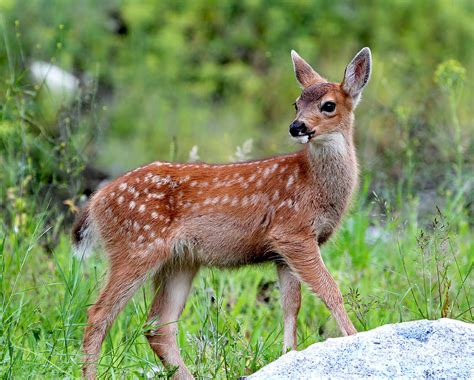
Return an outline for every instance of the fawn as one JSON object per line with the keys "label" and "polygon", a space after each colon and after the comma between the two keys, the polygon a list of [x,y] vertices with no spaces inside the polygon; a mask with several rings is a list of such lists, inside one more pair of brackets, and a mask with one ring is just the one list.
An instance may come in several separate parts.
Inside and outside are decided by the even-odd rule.
{"label": "fawn", "polygon": [[357,332],[346,313],[341,292],[325,266],[319,248],[334,232],[347,208],[357,183],[358,170],[353,139],[353,113],[371,73],[371,54],[369,48],[363,48],[348,65],[341,84],[328,82],[294,51],[290,52],[296,77],[303,91],[295,102],[296,116],[289,129],[291,137],[306,147],[296,153],[248,162],[217,165],[201,163],[186,164],[155,162],[127,173],[99,189],[79,216],[74,226],[72,235],[76,253],[80,258],[88,254],[96,240],[102,241],[110,263],[108,280],[97,301],[89,310],[83,345],[85,354],[83,376],[92,380],[96,375],[96,365],[104,337],[118,314],[148,276],[152,276],[156,291],[149,316],[150,330],[146,335],[151,347],[165,366],[176,366],[175,379],[193,379],[180,355],[176,340],[177,322],[184,307],[194,277],[201,266],[228,268],[271,261],[276,264],[284,313],[284,351],[296,348],[296,323],[301,301],[300,281],[304,282],[328,307],[343,335],[351,335]]}

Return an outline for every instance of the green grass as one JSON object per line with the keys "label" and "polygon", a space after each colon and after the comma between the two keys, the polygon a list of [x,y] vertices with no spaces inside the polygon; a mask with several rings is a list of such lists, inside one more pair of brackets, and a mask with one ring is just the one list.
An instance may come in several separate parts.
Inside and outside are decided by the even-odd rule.
{"label": "green grass", "polygon": [[[140,1],[59,1],[52,8],[46,0],[24,2],[0,1],[0,278],[0,378],[75,378],[80,376],[82,335],[88,306],[93,303],[106,274],[106,262],[100,252],[84,264],[72,257],[68,230],[89,178],[85,167],[99,168],[112,176],[154,159],[187,161],[190,149],[197,144],[201,158],[213,162],[227,162],[239,144],[243,155],[256,158],[294,150],[287,137],[287,127],[295,115],[291,104],[298,95],[288,51],[295,48],[329,80],[340,80],[346,63],[363,46],[371,46],[374,59],[373,75],[356,114],[355,139],[363,172],[360,192],[338,233],[322,249],[324,260],[343,291],[351,319],[361,331],[385,324],[415,319],[448,317],[473,322],[474,205],[472,175],[474,168],[473,48],[472,1],[386,1],[375,5],[370,1],[306,2],[259,2],[191,0],[176,2]],[[250,373],[280,356],[282,345],[282,318],[276,272],[270,265],[233,271],[203,269],[196,278],[188,304],[179,323],[179,341],[185,361],[197,378],[233,378]],[[107,378],[145,378],[147,374],[168,377],[144,338],[145,322],[152,296],[148,282],[121,313],[103,347],[98,373]],[[324,305],[305,288],[298,323],[299,349],[340,333]],[[64,102],[30,77],[27,66],[34,60],[48,61],[87,79],[74,102]],[[122,15],[130,31],[126,37],[110,32],[111,10]],[[243,146],[248,138],[253,140],[253,149]]]}
{"label": "green grass", "polygon": [[[378,199],[372,204],[362,204],[367,194],[362,194],[334,239],[322,249],[326,264],[343,291],[351,317],[360,331],[386,324],[415,319],[448,317],[473,322],[472,269],[474,258],[474,240],[464,215],[444,215],[435,208],[430,224],[420,226],[414,212],[398,213],[392,210],[380,217],[373,214],[383,209]],[[42,216],[29,218],[19,231],[3,231],[0,237],[0,373],[3,378],[67,378],[80,376],[81,359],[80,348],[87,307],[95,300],[99,285],[104,281],[106,264],[100,253],[83,264],[72,257],[68,235],[62,235],[57,247],[47,252],[37,243],[46,231]],[[196,278],[187,306],[179,323],[179,340],[183,357],[197,378],[232,378],[251,373],[280,356],[282,344],[282,317],[275,271],[271,264],[255,268],[249,267],[234,271],[203,269]],[[105,341],[98,372],[107,378],[126,377],[144,378],[154,370],[166,379],[166,373],[149,347],[143,333],[151,295],[151,286],[148,282],[137,294],[119,317]],[[298,321],[298,339],[300,348],[339,334],[335,324],[326,308],[305,287],[302,308]],[[379,238],[366,239],[367,228],[373,228],[376,220],[384,220]]]}

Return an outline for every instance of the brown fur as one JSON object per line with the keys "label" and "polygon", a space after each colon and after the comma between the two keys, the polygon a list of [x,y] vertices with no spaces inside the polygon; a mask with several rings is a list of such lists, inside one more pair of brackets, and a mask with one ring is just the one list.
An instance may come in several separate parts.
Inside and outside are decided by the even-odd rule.
{"label": "brown fur", "polygon": [[[81,234],[87,227],[96,229],[110,260],[109,279],[98,300],[90,309],[84,340],[85,359],[84,377],[95,378],[95,366],[105,334],[124,305],[149,275],[154,276],[157,292],[150,314],[150,323],[156,327],[147,333],[151,347],[165,364],[179,366],[175,377],[182,379],[192,378],[180,356],[175,337],[177,321],[184,306],[193,278],[200,266],[233,267],[268,261],[277,262],[284,312],[284,350],[296,348],[296,319],[300,304],[300,280],[306,283],[327,305],[344,335],[357,333],[344,309],[341,293],[322,261],[319,248],[334,232],[347,209],[357,181],[357,163],[353,142],[352,111],[356,101],[339,84],[327,83],[299,57],[293,56],[296,75],[304,89],[298,101],[297,119],[304,121],[315,137],[299,152],[263,160],[225,165],[152,163],[121,176],[96,192],[74,228],[75,245],[80,244]],[[328,115],[320,111],[320,104],[328,99],[338,104],[334,114]]]}

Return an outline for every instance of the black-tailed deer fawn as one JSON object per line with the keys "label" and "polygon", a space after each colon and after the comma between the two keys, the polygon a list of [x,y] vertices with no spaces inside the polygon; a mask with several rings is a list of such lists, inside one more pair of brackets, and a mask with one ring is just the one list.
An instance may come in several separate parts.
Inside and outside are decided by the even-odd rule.
{"label": "black-tailed deer fawn", "polygon": [[318,74],[295,51],[291,53],[296,77],[303,90],[295,103],[296,117],[288,129],[292,138],[306,146],[297,153],[249,162],[219,165],[155,162],[121,176],[97,191],[79,217],[73,229],[73,239],[77,254],[81,257],[88,253],[96,239],[102,242],[110,262],[108,280],[97,301],[88,311],[88,322],[84,337],[85,362],[82,375],[94,379],[102,341],[117,315],[148,276],[153,276],[156,291],[149,317],[152,328],[147,337],[152,348],[166,366],[179,366],[174,378],[185,379],[192,378],[180,355],[176,340],[177,321],[184,307],[194,277],[201,266],[230,267],[273,261],[278,271],[284,315],[284,351],[296,348],[296,322],[301,300],[300,281],[304,282],[329,308],[343,335],[355,334],[356,330],[345,311],[341,292],[324,265],[319,248],[334,232],[347,208],[356,185],[358,173],[353,137],[353,112],[369,79],[371,70],[371,54],[367,47],[358,53],[347,67],[341,84],[328,82]]}

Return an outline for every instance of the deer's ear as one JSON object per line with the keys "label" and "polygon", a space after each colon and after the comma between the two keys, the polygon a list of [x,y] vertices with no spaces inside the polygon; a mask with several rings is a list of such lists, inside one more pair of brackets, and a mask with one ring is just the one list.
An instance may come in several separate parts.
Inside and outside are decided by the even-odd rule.
{"label": "deer's ear", "polygon": [[309,86],[318,82],[322,82],[325,80],[316,72],[315,72],[311,66],[292,49],[291,54],[293,63],[295,75],[298,82],[303,89],[309,87]]}
{"label": "deer's ear", "polygon": [[363,89],[367,84],[370,78],[372,61],[370,48],[366,47],[359,51],[346,68],[342,85],[343,91],[350,96],[357,102]]}

